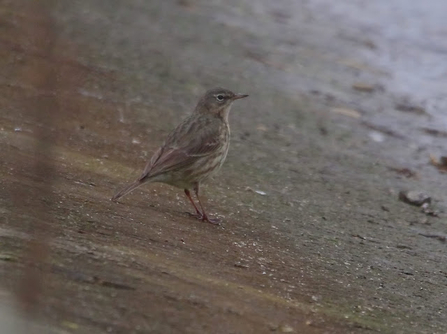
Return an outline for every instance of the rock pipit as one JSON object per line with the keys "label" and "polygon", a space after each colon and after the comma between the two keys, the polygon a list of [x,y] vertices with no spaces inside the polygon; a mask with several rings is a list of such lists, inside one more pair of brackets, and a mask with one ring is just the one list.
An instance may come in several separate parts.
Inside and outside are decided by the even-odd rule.
{"label": "rock pipit", "polygon": [[[188,117],[171,132],[164,143],[155,153],[147,164],[141,176],[133,183],[123,189],[113,196],[112,201],[116,200],[143,184],[151,182],[160,182],[184,189],[186,195],[196,211],[195,216],[204,221],[212,223],[218,223],[208,217],[200,200],[199,193],[200,184],[220,169],[226,158],[228,152],[230,140],[230,131],[228,117],[233,101],[249,96],[242,94],[236,94],[226,89],[216,88],[208,91],[199,101],[193,113]],[[190,189],[194,190],[201,210],[199,210],[191,196]]]}

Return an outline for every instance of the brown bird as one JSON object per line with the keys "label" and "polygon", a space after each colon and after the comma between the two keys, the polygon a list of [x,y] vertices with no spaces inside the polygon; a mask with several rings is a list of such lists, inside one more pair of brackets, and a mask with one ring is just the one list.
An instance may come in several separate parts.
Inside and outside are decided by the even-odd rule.
{"label": "brown bird", "polygon": [[[160,182],[184,189],[186,195],[196,211],[195,216],[201,220],[216,224],[216,221],[208,217],[200,200],[199,193],[200,184],[220,169],[226,158],[228,152],[230,140],[230,130],[228,118],[233,101],[249,96],[244,94],[236,94],[227,89],[216,88],[208,91],[199,101],[193,113],[188,117],[171,132],[164,143],[155,153],[146,166],[141,176],[133,183],[123,189],[113,196],[112,201],[115,201],[145,183]],[[191,196],[190,189],[194,189],[201,211],[199,210]]]}

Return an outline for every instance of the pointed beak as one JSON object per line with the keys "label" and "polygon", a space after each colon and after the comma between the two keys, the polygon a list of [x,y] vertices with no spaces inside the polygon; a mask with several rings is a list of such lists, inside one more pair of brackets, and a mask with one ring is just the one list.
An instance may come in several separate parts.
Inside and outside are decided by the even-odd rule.
{"label": "pointed beak", "polygon": [[241,99],[250,96],[246,94],[235,94],[235,97],[234,95],[233,100]]}

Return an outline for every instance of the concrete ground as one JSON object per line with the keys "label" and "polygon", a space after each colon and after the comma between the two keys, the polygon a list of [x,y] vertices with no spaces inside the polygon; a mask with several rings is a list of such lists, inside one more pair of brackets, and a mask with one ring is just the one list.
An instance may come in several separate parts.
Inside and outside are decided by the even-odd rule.
{"label": "concrete ground", "polygon": [[[447,126],[445,88],[445,28],[442,17],[446,4],[433,0],[430,7],[398,0],[341,2],[322,0],[273,2],[181,0],[177,1],[16,1],[3,1],[0,10],[0,176],[0,292],[2,303],[0,319],[10,333],[447,333],[446,174],[430,162],[446,154]],[[191,209],[181,190],[160,184],[139,188],[116,204],[108,199],[124,184],[136,178],[169,131],[192,110],[201,93],[219,85],[251,96],[234,104],[231,114],[232,140],[229,156],[220,173],[203,188],[207,209],[224,222],[219,226],[203,223],[187,215]],[[433,199],[426,211],[398,200],[400,190],[424,191]]]}

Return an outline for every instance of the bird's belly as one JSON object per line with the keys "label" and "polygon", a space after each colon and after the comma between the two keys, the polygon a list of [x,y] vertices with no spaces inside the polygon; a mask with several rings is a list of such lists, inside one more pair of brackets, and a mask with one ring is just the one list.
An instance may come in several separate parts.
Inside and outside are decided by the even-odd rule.
{"label": "bird's belly", "polygon": [[191,169],[190,178],[194,182],[201,182],[213,175],[217,173],[223,164],[226,158],[228,151],[228,144],[223,150],[218,153],[212,155],[198,160]]}

